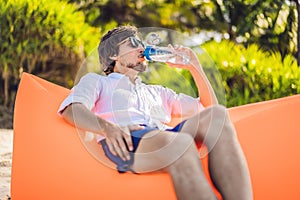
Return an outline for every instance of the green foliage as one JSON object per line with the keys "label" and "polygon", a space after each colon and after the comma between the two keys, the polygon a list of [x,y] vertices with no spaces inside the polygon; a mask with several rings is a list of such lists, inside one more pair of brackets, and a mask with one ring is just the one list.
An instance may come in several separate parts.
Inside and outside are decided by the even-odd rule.
{"label": "green foliage", "polygon": [[[129,0],[65,0],[68,2],[76,3],[77,7],[85,13],[87,22],[94,26],[103,26],[103,24],[112,23],[119,25],[130,23],[139,27],[162,27],[192,33],[197,33],[202,30],[215,31],[224,34],[224,37],[234,41],[240,42],[246,45],[255,43],[260,45],[260,47],[267,51],[279,51],[283,57],[290,53],[295,54],[300,47],[299,45],[296,49],[297,41],[297,31],[298,23],[296,18],[297,14],[300,10],[298,0],[266,0],[262,1],[254,0],[248,0],[244,1],[240,0],[197,0],[137,0],[133,1]],[[300,56],[297,61],[300,63]]]}
{"label": "green foliage", "polygon": [[14,86],[18,84],[19,78],[22,71],[32,73],[65,86],[71,86],[73,81],[74,76],[85,53],[88,53],[96,44],[98,37],[98,30],[89,26],[85,21],[83,13],[77,11],[74,5],[67,4],[58,0],[10,0],[6,1],[0,1],[0,77],[0,84],[5,86],[0,88],[0,95],[4,90],[5,99],[2,103],[7,104],[10,95],[8,91]]}
{"label": "green foliage", "polygon": [[268,54],[259,49],[257,45],[250,45],[246,48],[240,45],[225,40],[219,43],[213,41],[203,45],[204,48],[215,62],[221,74],[226,93],[227,106],[229,107],[256,102],[273,99],[300,93],[300,69],[297,65],[297,61],[292,55],[288,55],[282,59],[281,55],[278,53]]}

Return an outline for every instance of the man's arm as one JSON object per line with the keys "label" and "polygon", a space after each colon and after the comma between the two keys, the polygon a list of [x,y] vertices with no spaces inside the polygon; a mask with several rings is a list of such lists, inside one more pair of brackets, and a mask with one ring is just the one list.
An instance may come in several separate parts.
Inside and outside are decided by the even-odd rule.
{"label": "man's arm", "polygon": [[[176,64],[168,63],[169,66],[176,68],[183,68],[189,70],[195,82],[198,89],[198,93],[202,104],[205,107],[216,104],[218,104],[218,100],[217,99],[214,91],[209,81],[206,76],[202,67],[195,53],[189,48],[185,47],[175,46],[174,49],[175,51],[182,52],[188,55],[190,59],[189,63],[187,64]],[[172,48],[171,45],[170,48]]]}
{"label": "man's arm", "polygon": [[83,104],[79,103],[73,103],[66,107],[65,109],[62,113],[63,118],[71,124],[81,129],[105,136],[103,131],[105,126],[109,126],[110,124],[106,121],[98,117],[84,106]]}
{"label": "man's arm", "polygon": [[125,140],[130,151],[133,149],[132,140],[131,141],[130,131],[137,130],[141,129],[141,127],[137,126],[120,127],[101,118],[97,116],[83,105],[84,104],[78,103],[72,103],[63,110],[62,115],[64,119],[78,128],[83,130],[92,132],[98,134],[100,134],[106,137],[106,142],[110,150],[114,155],[118,155],[124,160],[129,160],[130,157],[125,144],[124,141]]}
{"label": "man's arm", "polygon": [[218,104],[218,100],[217,99],[214,91],[201,65],[198,60],[198,64],[192,64],[191,67],[190,72],[193,77],[194,80],[198,89],[198,93],[200,97],[200,100],[204,107],[210,106],[211,105]]}

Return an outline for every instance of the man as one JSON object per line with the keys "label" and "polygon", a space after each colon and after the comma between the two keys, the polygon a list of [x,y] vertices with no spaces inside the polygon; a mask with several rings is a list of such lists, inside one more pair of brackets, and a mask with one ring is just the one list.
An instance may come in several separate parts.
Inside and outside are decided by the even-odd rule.
{"label": "man", "polygon": [[[203,199],[217,199],[204,174],[195,142],[204,142],[208,149],[209,163],[209,169],[213,182],[222,195],[224,199],[235,200],[252,199],[252,189],[247,164],[237,138],[234,128],[224,107],[219,105],[211,87],[196,56],[191,49],[179,46],[173,47],[169,46],[170,50],[178,53],[183,52],[189,55],[190,60],[188,64],[184,64],[177,58],[177,64],[168,63],[170,67],[183,68],[188,69],[194,78],[201,95],[201,100],[182,94],[177,94],[171,90],[158,85],[144,85],[137,76],[139,72],[145,71],[147,64],[143,56],[144,48],[138,36],[137,28],[130,26],[122,26],[113,29],[103,36],[99,45],[98,50],[100,61],[107,76],[103,76],[91,73],[85,75],[73,89],[71,94],[65,99],[59,110],[63,117],[78,128],[101,135],[98,139],[106,155],[117,167],[120,172],[132,171],[137,173],[156,172],[168,172],[171,176],[178,199],[188,200]],[[174,128],[168,128],[165,124],[170,122],[172,116],[178,117],[183,120]]]}

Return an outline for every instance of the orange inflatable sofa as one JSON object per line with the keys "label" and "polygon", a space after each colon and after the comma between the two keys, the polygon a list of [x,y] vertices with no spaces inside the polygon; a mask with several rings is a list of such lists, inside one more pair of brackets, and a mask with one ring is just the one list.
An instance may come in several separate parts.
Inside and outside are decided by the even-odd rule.
{"label": "orange inflatable sofa", "polygon": [[[171,200],[176,198],[169,175],[164,173],[138,175],[129,173],[121,174],[102,163],[96,157],[92,155],[83,143],[78,131],[58,116],[57,110],[61,102],[68,94],[69,90],[27,73],[23,72],[15,103],[13,155],[11,185],[11,196],[13,200],[52,200],[56,199],[71,200],[95,199],[138,200]],[[249,166],[255,200],[267,200],[300,199],[300,155],[300,98],[300,94],[289,97],[241,106],[228,109],[235,126]],[[207,167],[207,158],[202,158],[206,176],[210,176]],[[220,195],[216,192],[220,200]]]}

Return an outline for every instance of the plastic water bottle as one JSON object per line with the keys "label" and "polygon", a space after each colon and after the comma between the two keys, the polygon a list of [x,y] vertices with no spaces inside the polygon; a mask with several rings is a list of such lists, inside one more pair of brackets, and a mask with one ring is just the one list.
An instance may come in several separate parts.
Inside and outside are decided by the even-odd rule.
{"label": "plastic water bottle", "polygon": [[147,45],[143,54],[148,61],[164,62],[168,62],[176,64],[187,64],[190,60],[189,56],[187,55],[183,52],[176,53],[174,50],[174,52],[170,49],[168,47],[164,47],[156,46],[149,45],[148,47]]}

